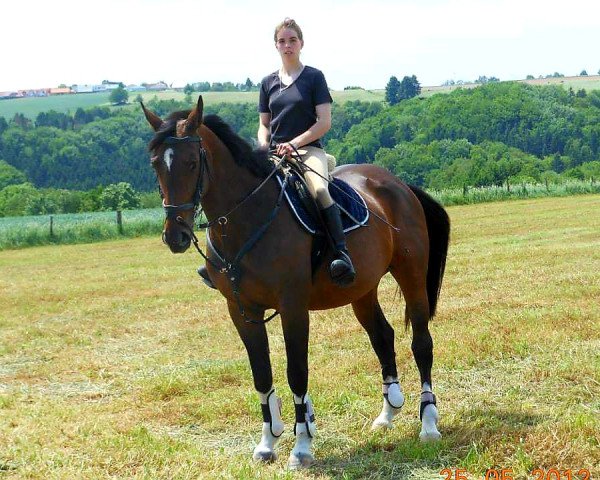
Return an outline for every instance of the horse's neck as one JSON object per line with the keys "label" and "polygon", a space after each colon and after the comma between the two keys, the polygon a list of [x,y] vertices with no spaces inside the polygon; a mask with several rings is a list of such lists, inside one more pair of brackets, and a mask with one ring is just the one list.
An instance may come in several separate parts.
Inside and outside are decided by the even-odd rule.
{"label": "horse's neck", "polygon": [[[210,222],[219,217],[227,214],[239,204],[262,182],[246,168],[237,164],[230,152],[220,139],[209,129],[202,125],[199,132],[207,152],[208,175],[208,183],[206,193],[202,198],[202,206]],[[233,214],[236,218],[228,218],[228,222],[233,219],[239,227],[240,223],[249,224],[248,220],[255,216],[247,214],[252,208],[252,214],[258,214],[260,219],[260,209],[256,201],[249,199],[248,205],[244,205]],[[256,195],[265,195],[267,189],[262,190]],[[246,220],[241,223],[239,219]]]}

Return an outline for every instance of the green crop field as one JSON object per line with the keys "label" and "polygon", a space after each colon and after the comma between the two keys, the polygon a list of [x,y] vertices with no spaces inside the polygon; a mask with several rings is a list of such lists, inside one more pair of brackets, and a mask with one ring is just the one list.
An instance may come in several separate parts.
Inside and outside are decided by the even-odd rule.
{"label": "green crop field", "polygon": [[279,319],[268,325],[275,383],[282,398],[286,429],[279,447],[280,459],[269,466],[253,464],[251,450],[260,436],[261,416],[245,353],[219,294],[203,286],[194,271],[200,262],[197,252],[171,255],[158,236],[70,246],[50,246],[0,251],[0,479],[197,479],[201,478],[278,479],[441,479],[443,469],[466,469],[471,479],[483,479],[487,469],[510,469],[512,479],[539,478],[531,475],[535,468],[560,471],[560,478],[582,479],[579,469],[589,469],[592,479],[600,478],[600,220],[599,194],[448,207],[452,222],[452,240],[438,314],[431,325],[435,357],[433,372],[443,438],[438,444],[418,443],[419,376],[410,351],[410,333],[403,330],[403,303],[390,276],[385,276],[379,288],[382,306],[395,330],[399,373],[407,400],[393,430],[373,433],[368,428],[382,406],[379,366],[365,334],[348,307],[312,314],[310,348],[310,391],[314,400],[319,431],[314,443],[317,462],[308,472],[287,472],[285,465],[293,440],[293,403],[286,381],[283,339]]}
{"label": "green crop field", "polygon": [[[110,106],[109,99],[109,93],[95,93],[91,94],[76,94],[34,98],[9,99],[0,101],[0,116],[4,116],[8,121],[17,113],[22,113],[27,117],[33,119],[41,112],[52,110],[74,114],[78,107],[87,108],[97,106]],[[204,92],[191,95],[194,99],[201,94],[205,102],[205,106],[225,102],[232,103],[258,103],[258,92]],[[332,91],[334,101],[342,103],[353,100],[370,101],[383,101],[385,94],[384,90],[350,90],[346,91]],[[159,92],[134,92],[129,94],[129,106],[111,108],[140,108],[134,103],[139,93],[143,101],[148,102],[151,98],[185,100],[185,94],[175,90]]]}

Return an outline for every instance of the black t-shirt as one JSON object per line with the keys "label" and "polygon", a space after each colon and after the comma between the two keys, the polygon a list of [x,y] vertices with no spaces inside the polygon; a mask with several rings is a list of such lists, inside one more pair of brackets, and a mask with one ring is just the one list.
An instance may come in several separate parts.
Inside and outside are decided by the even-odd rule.
{"label": "black t-shirt", "polygon": [[[333,100],[329,92],[325,78],[321,71],[312,67],[306,66],[296,80],[286,88],[281,82],[277,71],[263,78],[261,84],[258,109],[260,113],[271,113],[270,127],[271,145],[288,142],[308,129],[317,121],[316,106],[321,104],[332,103]],[[308,145],[323,148],[319,138]]]}

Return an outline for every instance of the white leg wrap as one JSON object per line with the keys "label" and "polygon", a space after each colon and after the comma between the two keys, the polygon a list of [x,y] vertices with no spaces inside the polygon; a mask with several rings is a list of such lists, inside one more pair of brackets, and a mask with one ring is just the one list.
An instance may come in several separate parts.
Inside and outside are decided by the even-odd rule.
{"label": "white leg wrap", "polygon": [[253,454],[253,460],[269,462],[277,460],[277,455],[275,451],[275,447],[284,430],[284,425],[281,415],[281,399],[275,395],[274,389],[267,394],[259,394],[263,411],[263,415],[268,421],[263,421],[262,434],[259,444],[255,448]]}
{"label": "white leg wrap", "polygon": [[419,437],[422,442],[435,441],[440,439],[441,435],[437,428],[437,425],[439,418],[438,412],[436,404],[436,399],[432,392],[430,385],[427,383],[423,383],[423,390],[421,394],[421,404],[420,413],[422,424],[422,428]]}
{"label": "white leg wrap", "polygon": [[[295,426],[296,441],[289,457],[288,468],[293,469],[306,468],[314,463],[314,457],[311,452],[312,446],[312,440],[316,433],[316,427],[312,402],[307,393],[302,397],[294,396],[297,420]],[[300,422],[301,418],[305,421]]]}
{"label": "white leg wrap", "polygon": [[396,377],[386,377],[386,378],[383,384],[383,393],[384,397],[382,410],[379,416],[375,420],[372,425],[372,430],[383,428],[392,428],[394,416],[400,412],[405,400],[401,387]]}

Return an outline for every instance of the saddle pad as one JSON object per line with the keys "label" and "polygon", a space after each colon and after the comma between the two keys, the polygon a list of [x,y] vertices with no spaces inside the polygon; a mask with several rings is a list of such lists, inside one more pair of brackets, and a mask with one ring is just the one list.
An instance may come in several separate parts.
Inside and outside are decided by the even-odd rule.
{"label": "saddle pad", "polygon": [[[334,200],[340,208],[343,228],[345,233],[349,232],[366,224],[369,218],[369,211],[363,198],[359,195],[357,191],[347,183],[337,178],[333,178],[333,181],[329,183],[329,192]],[[285,197],[289,205],[291,210],[301,226],[311,234],[322,234],[322,228],[319,221],[314,218],[309,213],[299,197],[297,190],[292,185],[297,181],[301,181],[296,172],[291,172],[292,177],[288,183],[285,193]],[[277,174],[277,179],[280,185],[283,186],[283,178],[281,174]]]}

